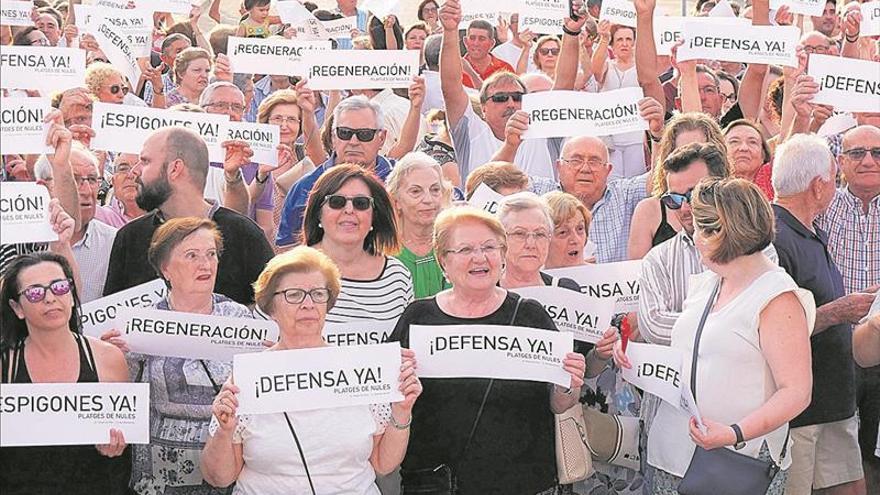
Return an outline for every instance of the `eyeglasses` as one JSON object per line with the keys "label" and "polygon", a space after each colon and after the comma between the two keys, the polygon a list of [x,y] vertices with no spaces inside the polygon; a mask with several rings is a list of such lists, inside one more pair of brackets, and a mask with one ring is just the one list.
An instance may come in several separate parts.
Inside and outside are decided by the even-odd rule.
{"label": "eyeglasses", "polygon": [[268,122],[272,124],[279,125],[285,124],[288,125],[300,122],[300,119],[296,117],[273,116],[268,119]]}
{"label": "eyeglasses", "polygon": [[371,209],[374,204],[373,197],[361,196],[348,197],[341,195],[326,195],[323,202],[332,209],[339,210],[345,208],[346,204],[350,201],[354,209],[360,211],[365,211]]}
{"label": "eyeglasses", "polygon": [[30,43],[31,46],[49,46],[49,41],[45,38],[38,38],[40,39],[31,40]]}
{"label": "eyeglasses", "polygon": [[518,243],[523,244],[530,238],[534,238],[535,242],[549,242],[550,235],[547,231],[539,230],[531,232],[523,230],[515,230],[517,231],[507,232],[508,240],[515,241]]}
{"label": "eyeglasses", "polygon": [[558,48],[539,48],[538,51],[540,55],[545,56],[549,55],[558,56],[560,49]]}
{"label": "eyeglasses", "polygon": [[732,103],[736,101],[736,93],[726,94],[722,92],[721,94],[723,98],[727,100]]}
{"label": "eyeglasses", "polygon": [[829,46],[825,46],[821,45],[817,46],[809,45],[804,45],[803,48],[804,52],[808,54],[818,53],[819,54],[824,54],[828,52],[830,48]]}
{"label": "eyeglasses", "polygon": [[568,159],[564,158],[560,158],[559,160],[569,166],[577,169],[581,169],[585,164],[589,166],[589,168],[598,168],[602,166],[606,163],[603,159],[596,157],[592,157],[586,160],[576,157]]}
{"label": "eyeglasses", "polygon": [[466,258],[471,257],[478,253],[487,257],[499,254],[503,246],[499,245],[490,244],[477,247],[473,246],[466,246],[455,249],[446,250],[445,253],[458,255]]}
{"label": "eyeglasses", "polygon": [[32,285],[17,294],[20,295],[24,295],[27,300],[31,303],[38,303],[44,300],[48,289],[56,296],[62,296],[67,294],[71,291],[72,285],[72,280],[68,279],[53,280],[49,285]]}
{"label": "eyeglasses", "polygon": [[486,101],[490,100],[495,103],[505,103],[511,99],[515,102],[521,102],[524,94],[523,92],[499,92],[488,97]]}
{"label": "eyeglasses", "polygon": [[875,147],[873,148],[855,148],[840,152],[849,158],[856,161],[861,161],[870,153],[872,157],[875,161],[880,162],[880,147]]}
{"label": "eyeglasses", "polygon": [[82,187],[83,184],[86,183],[91,187],[95,187],[100,182],[100,178],[96,176],[87,176],[85,177],[74,175],[74,180],[77,187]]}
{"label": "eyeglasses", "polygon": [[685,201],[691,203],[693,189],[689,189],[686,193],[682,194],[670,192],[663,194],[660,198],[660,200],[666,208],[673,210],[681,209]]}
{"label": "eyeglasses", "polygon": [[111,94],[116,95],[122,92],[123,95],[125,95],[129,92],[129,88],[127,86],[118,84],[114,84],[109,87],[109,90]]}
{"label": "eyeglasses", "polygon": [[369,142],[374,139],[379,129],[360,128],[356,129],[345,127],[337,127],[335,131],[338,138],[343,141],[350,141],[354,135],[356,136],[358,141],[363,142]]}
{"label": "eyeglasses", "polygon": [[309,296],[313,303],[320,304],[328,302],[330,297],[330,290],[326,288],[315,288],[307,291],[299,288],[290,288],[284,290],[275,292],[274,295],[283,294],[285,300],[288,304],[297,305],[302,303],[307,295]]}
{"label": "eyeglasses", "polygon": [[221,111],[231,111],[236,113],[240,113],[244,111],[244,106],[240,104],[235,103],[219,102],[209,103],[203,106],[211,108],[216,108]]}

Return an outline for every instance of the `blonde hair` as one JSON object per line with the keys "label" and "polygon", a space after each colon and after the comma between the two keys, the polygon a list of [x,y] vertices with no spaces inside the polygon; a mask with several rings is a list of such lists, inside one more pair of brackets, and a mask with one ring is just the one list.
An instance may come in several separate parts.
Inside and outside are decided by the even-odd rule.
{"label": "blonde hair", "polygon": [[739,257],[753,254],[761,251],[771,243],[774,237],[775,223],[773,211],[766,197],[758,187],[748,180],[735,178],[717,178],[707,177],[696,186],[692,195],[692,209],[695,228],[705,240],[710,252],[708,258],[714,263],[725,264]]}
{"label": "blonde hair", "polygon": [[541,47],[545,44],[549,42],[554,42],[557,44],[557,48],[561,48],[561,43],[558,37],[551,35],[544,35],[538,39],[536,43],[536,47],[532,57],[532,60],[537,68],[540,70],[539,59],[539,51]]}
{"label": "blonde hair", "polygon": [[592,213],[585,207],[581,201],[571,194],[560,191],[552,191],[543,195],[542,197],[550,209],[552,218],[554,225],[558,226],[579,215],[582,217],[585,223],[585,228],[588,232],[592,219]]}
{"label": "blonde hair", "polygon": [[262,123],[268,123],[270,115],[276,106],[281,105],[292,105],[296,106],[302,117],[302,112],[298,102],[298,97],[296,91],[291,89],[283,89],[274,92],[261,102],[258,109],[257,122]]}
{"label": "blonde hair", "polygon": [[506,231],[497,217],[483,210],[471,206],[463,205],[450,208],[443,211],[438,215],[434,223],[433,240],[433,247],[435,255],[442,268],[453,232],[455,227],[468,223],[476,223],[487,227],[503,245],[502,252],[502,257],[506,256]]}
{"label": "blonde hair", "polygon": [[126,78],[120,71],[110,64],[102,62],[94,62],[88,66],[85,75],[85,86],[92,95],[97,95],[103,83],[112,76],[117,75],[121,78],[124,84],[126,84]]}
{"label": "blonde hair", "polygon": [[480,184],[484,183],[489,187],[497,192],[499,188],[506,187],[511,187],[523,190],[528,187],[528,176],[514,164],[510,162],[498,161],[486,163],[476,168],[468,175],[465,186],[465,195],[468,199]]}
{"label": "blonde hair", "polygon": [[274,313],[274,297],[281,277],[289,273],[305,274],[318,271],[324,278],[330,294],[327,304],[328,311],[334,306],[341,289],[341,276],[338,268],[332,260],[325,254],[317,249],[305,246],[297,246],[291,250],[277,255],[270,260],[253,284],[256,304],[260,309],[269,314]]}
{"label": "blonde hair", "polygon": [[699,112],[689,112],[675,115],[665,127],[659,144],[659,148],[656,154],[652,192],[654,196],[659,197],[667,191],[666,172],[661,165],[676,148],[676,140],[680,134],[687,131],[701,130],[706,138],[706,142],[714,144],[726,155],[727,151],[726,141],[718,124],[706,114]]}
{"label": "blonde hair", "polygon": [[190,47],[181,51],[174,60],[173,69],[174,82],[179,85],[183,75],[193,61],[200,59],[205,59],[209,61],[209,66],[212,65],[212,61],[210,53],[205,49],[198,47]]}

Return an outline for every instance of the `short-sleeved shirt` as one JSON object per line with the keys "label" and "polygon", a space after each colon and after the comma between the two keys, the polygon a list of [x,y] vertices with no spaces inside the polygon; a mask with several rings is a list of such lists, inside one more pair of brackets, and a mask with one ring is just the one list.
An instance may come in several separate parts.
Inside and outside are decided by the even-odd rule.
{"label": "short-sleeved shirt", "polygon": [[[504,71],[515,73],[514,68],[509,64],[503,60],[490,54],[487,55],[490,59],[490,63],[485,70],[481,71],[475,66],[471,64],[475,71],[479,74],[481,79],[485,81],[488,77],[497,72]],[[462,83],[469,88],[479,89],[468,74],[464,73],[462,75]],[[464,59],[470,62],[469,56],[465,54]]]}
{"label": "short-sleeved shirt", "polygon": [[593,220],[590,225],[589,232],[589,238],[597,245],[596,258],[599,263],[617,262],[627,260],[627,247],[631,221],[635,208],[640,201],[648,197],[647,180],[649,172],[641,175],[629,178],[614,179],[610,178],[603,196],[592,208]]}
{"label": "short-sleeved shirt", "polygon": [[[852,349],[852,328],[850,324],[842,323],[830,327],[819,333],[814,333],[811,338],[813,379],[812,402],[805,411],[790,422],[792,427],[806,426],[843,420],[855,414],[855,373]],[[845,295],[842,277],[827,248],[827,235],[820,229],[810,230],[782,206],[773,205],[777,227],[777,234],[774,242],[779,258],[779,263],[799,286],[810,291],[814,297],[817,308]]]}
{"label": "short-sleeved shirt", "polygon": [[846,294],[862,291],[880,283],[880,195],[875,196],[869,203],[865,214],[863,201],[850,192],[849,187],[842,187],[836,191],[835,196],[827,210],[817,220],[817,224],[828,233],[828,248],[843,277]]}

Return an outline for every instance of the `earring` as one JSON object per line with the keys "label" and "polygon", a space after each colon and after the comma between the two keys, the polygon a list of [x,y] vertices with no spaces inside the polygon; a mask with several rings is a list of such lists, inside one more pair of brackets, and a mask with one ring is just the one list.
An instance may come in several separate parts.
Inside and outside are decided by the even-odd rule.
{"label": "earring", "polygon": [[374,230],[374,228],[372,225],[369,230],[372,231]]}
{"label": "earring", "polygon": [[321,222],[318,223],[318,228],[323,230],[323,227]]}

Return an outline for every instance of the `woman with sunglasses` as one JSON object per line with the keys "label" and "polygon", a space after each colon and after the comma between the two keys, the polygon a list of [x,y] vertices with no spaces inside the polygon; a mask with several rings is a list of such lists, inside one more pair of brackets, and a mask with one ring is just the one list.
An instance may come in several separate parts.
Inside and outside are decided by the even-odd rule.
{"label": "woman with sunglasses", "polygon": [[[128,370],[123,354],[112,345],[82,335],[79,300],[74,283],[74,273],[68,261],[58,254],[43,252],[19,256],[8,266],[0,282],[0,352],[2,364],[0,383],[55,383],[128,382]],[[110,443],[106,445],[86,446],[8,447],[0,449],[0,490],[5,494],[61,493],[93,493],[126,494],[131,467],[129,455],[119,457],[127,451],[122,431],[110,428]]]}
{"label": "woman with sunglasses", "polygon": [[129,91],[129,87],[123,74],[113,66],[107,63],[99,62],[95,62],[88,66],[86,71],[85,82],[86,87],[94,98],[103,103],[118,104],[122,104],[126,95]]}
{"label": "woman with sunglasses", "polygon": [[[554,81],[556,77],[556,66],[561,45],[557,36],[546,35],[539,38],[536,43],[536,47],[532,55],[532,60],[537,71],[536,72],[542,73]],[[526,72],[527,68],[527,55],[532,42],[530,37],[528,40],[523,40],[524,47],[522,55],[517,64],[517,73],[521,74]]]}

